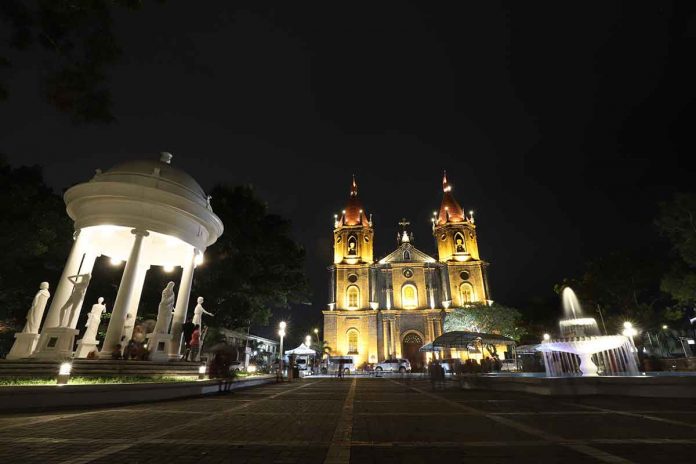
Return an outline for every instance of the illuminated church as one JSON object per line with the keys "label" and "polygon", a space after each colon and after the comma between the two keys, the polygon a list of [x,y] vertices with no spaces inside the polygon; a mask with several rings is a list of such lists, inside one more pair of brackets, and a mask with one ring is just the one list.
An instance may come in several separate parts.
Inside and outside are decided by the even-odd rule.
{"label": "illuminated church", "polygon": [[352,355],[357,367],[395,357],[410,359],[413,370],[423,366],[424,356],[417,350],[442,334],[444,317],[449,308],[460,307],[472,302],[485,302],[490,299],[486,271],[488,264],[480,259],[473,213],[466,215],[452,193],[452,188],[445,175],[442,182],[443,198],[438,212],[433,215],[433,235],[437,244],[438,260],[415,248],[406,227],[408,222],[402,220],[397,249],[378,261],[373,260],[373,250],[375,236],[372,221],[359,199],[357,185],[354,178],[347,204],[340,216],[336,214],[333,235],[334,259],[330,268],[330,289],[328,309],[324,311],[324,339],[332,349],[332,355]]}

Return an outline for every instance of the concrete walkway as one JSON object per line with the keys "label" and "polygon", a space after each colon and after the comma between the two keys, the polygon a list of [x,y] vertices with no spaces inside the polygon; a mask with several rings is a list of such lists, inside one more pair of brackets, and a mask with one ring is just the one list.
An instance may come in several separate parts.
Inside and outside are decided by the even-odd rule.
{"label": "concrete walkway", "polygon": [[690,463],[696,455],[696,401],[610,397],[588,397],[564,400],[518,393],[458,390],[454,381],[435,389],[428,381],[384,378],[348,378],[344,379],[307,379],[293,384],[273,385],[217,396],[106,409],[26,415],[0,415],[0,462],[123,463],[327,463],[424,463],[428,462],[553,463],[597,462],[618,463]]}

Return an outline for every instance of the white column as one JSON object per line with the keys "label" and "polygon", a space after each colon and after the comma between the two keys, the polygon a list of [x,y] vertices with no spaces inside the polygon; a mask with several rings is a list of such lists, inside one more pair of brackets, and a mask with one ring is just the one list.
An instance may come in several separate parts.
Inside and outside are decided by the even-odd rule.
{"label": "white column", "polygon": [[195,265],[195,248],[190,250],[189,262],[183,266],[181,278],[177,295],[175,310],[173,315],[171,332],[172,336],[169,357],[174,360],[179,359],[182,342],[182,327],[186,320],[187,311],[188,307]]}
{"label": "white column", "polygon": [[76,275],[80,267],[85,250],[87,240],[86,233],[80,230],[75,232],[75,239],[61,276],[55,288],[51,302],[43,327],[44,328],[58,327],[60,324],[60,310],[72,293],[73,285],[68,279],[69,276]]}
{"label": "white column", "polygon": [[[92,273],[97,256],[92,252],[86,252],[82,261],[82,265],[79,270],[79,274],[90,274]],[[69,324],[69,328],[76,328],[81,312],[84,300],[84,293],[83,297],[78,306],[72,319]]]}
{"label": "white column", "polygon": [[116,298],[100,355],[106,358],[110,357],[112,352],[120,342],[127,313],[133,298],[136,279],[138,273],[139,261],[144,237],[148,235],[148,231],[135,229],[131,231],[135,236],[131,251],[126,264]]}
{"label": "white column", "polygon": [[123,340],[127,342],[131,339],[136,319],[146,274],[150,267],[149,265],[140,265],[137,270],[137,274],[133,285],[132,298],[127,313],[126,320],[124,324],[124,329],[122,335]]}

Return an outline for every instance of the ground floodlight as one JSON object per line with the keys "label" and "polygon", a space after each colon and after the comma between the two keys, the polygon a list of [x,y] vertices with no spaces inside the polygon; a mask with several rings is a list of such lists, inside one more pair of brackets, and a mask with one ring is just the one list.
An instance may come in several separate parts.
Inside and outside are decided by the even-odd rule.
{"label": "ground floodlight", "polygon": [[60,365],[57,380],[57,385],[65,385],[68,383],[70,376],[72,367],[72,363],[68,362],[64,362]]}

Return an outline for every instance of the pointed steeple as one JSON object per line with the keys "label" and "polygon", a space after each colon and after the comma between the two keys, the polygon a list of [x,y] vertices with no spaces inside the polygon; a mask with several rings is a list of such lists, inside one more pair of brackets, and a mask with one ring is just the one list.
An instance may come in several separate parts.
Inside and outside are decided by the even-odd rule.
{"label": "pointed steeple", "polygon": [[452,194],[452,187],[449,183],[447,178],[446,171],[444,171],[442,183],[443,189],[443,198],[437,219],[437,225],[441,225],[453,222],[455,223],[460,222],[464,222],[466,219],[465,215],[461,207]]}
{"label": "pointed steeple", "polygon": [[351,185],[349,198],[345,208],[342,213],[340,224],[342,226],[369,225],[369,222],[361,202],[358,198],[358,189],[355,175],[353,175]]}

